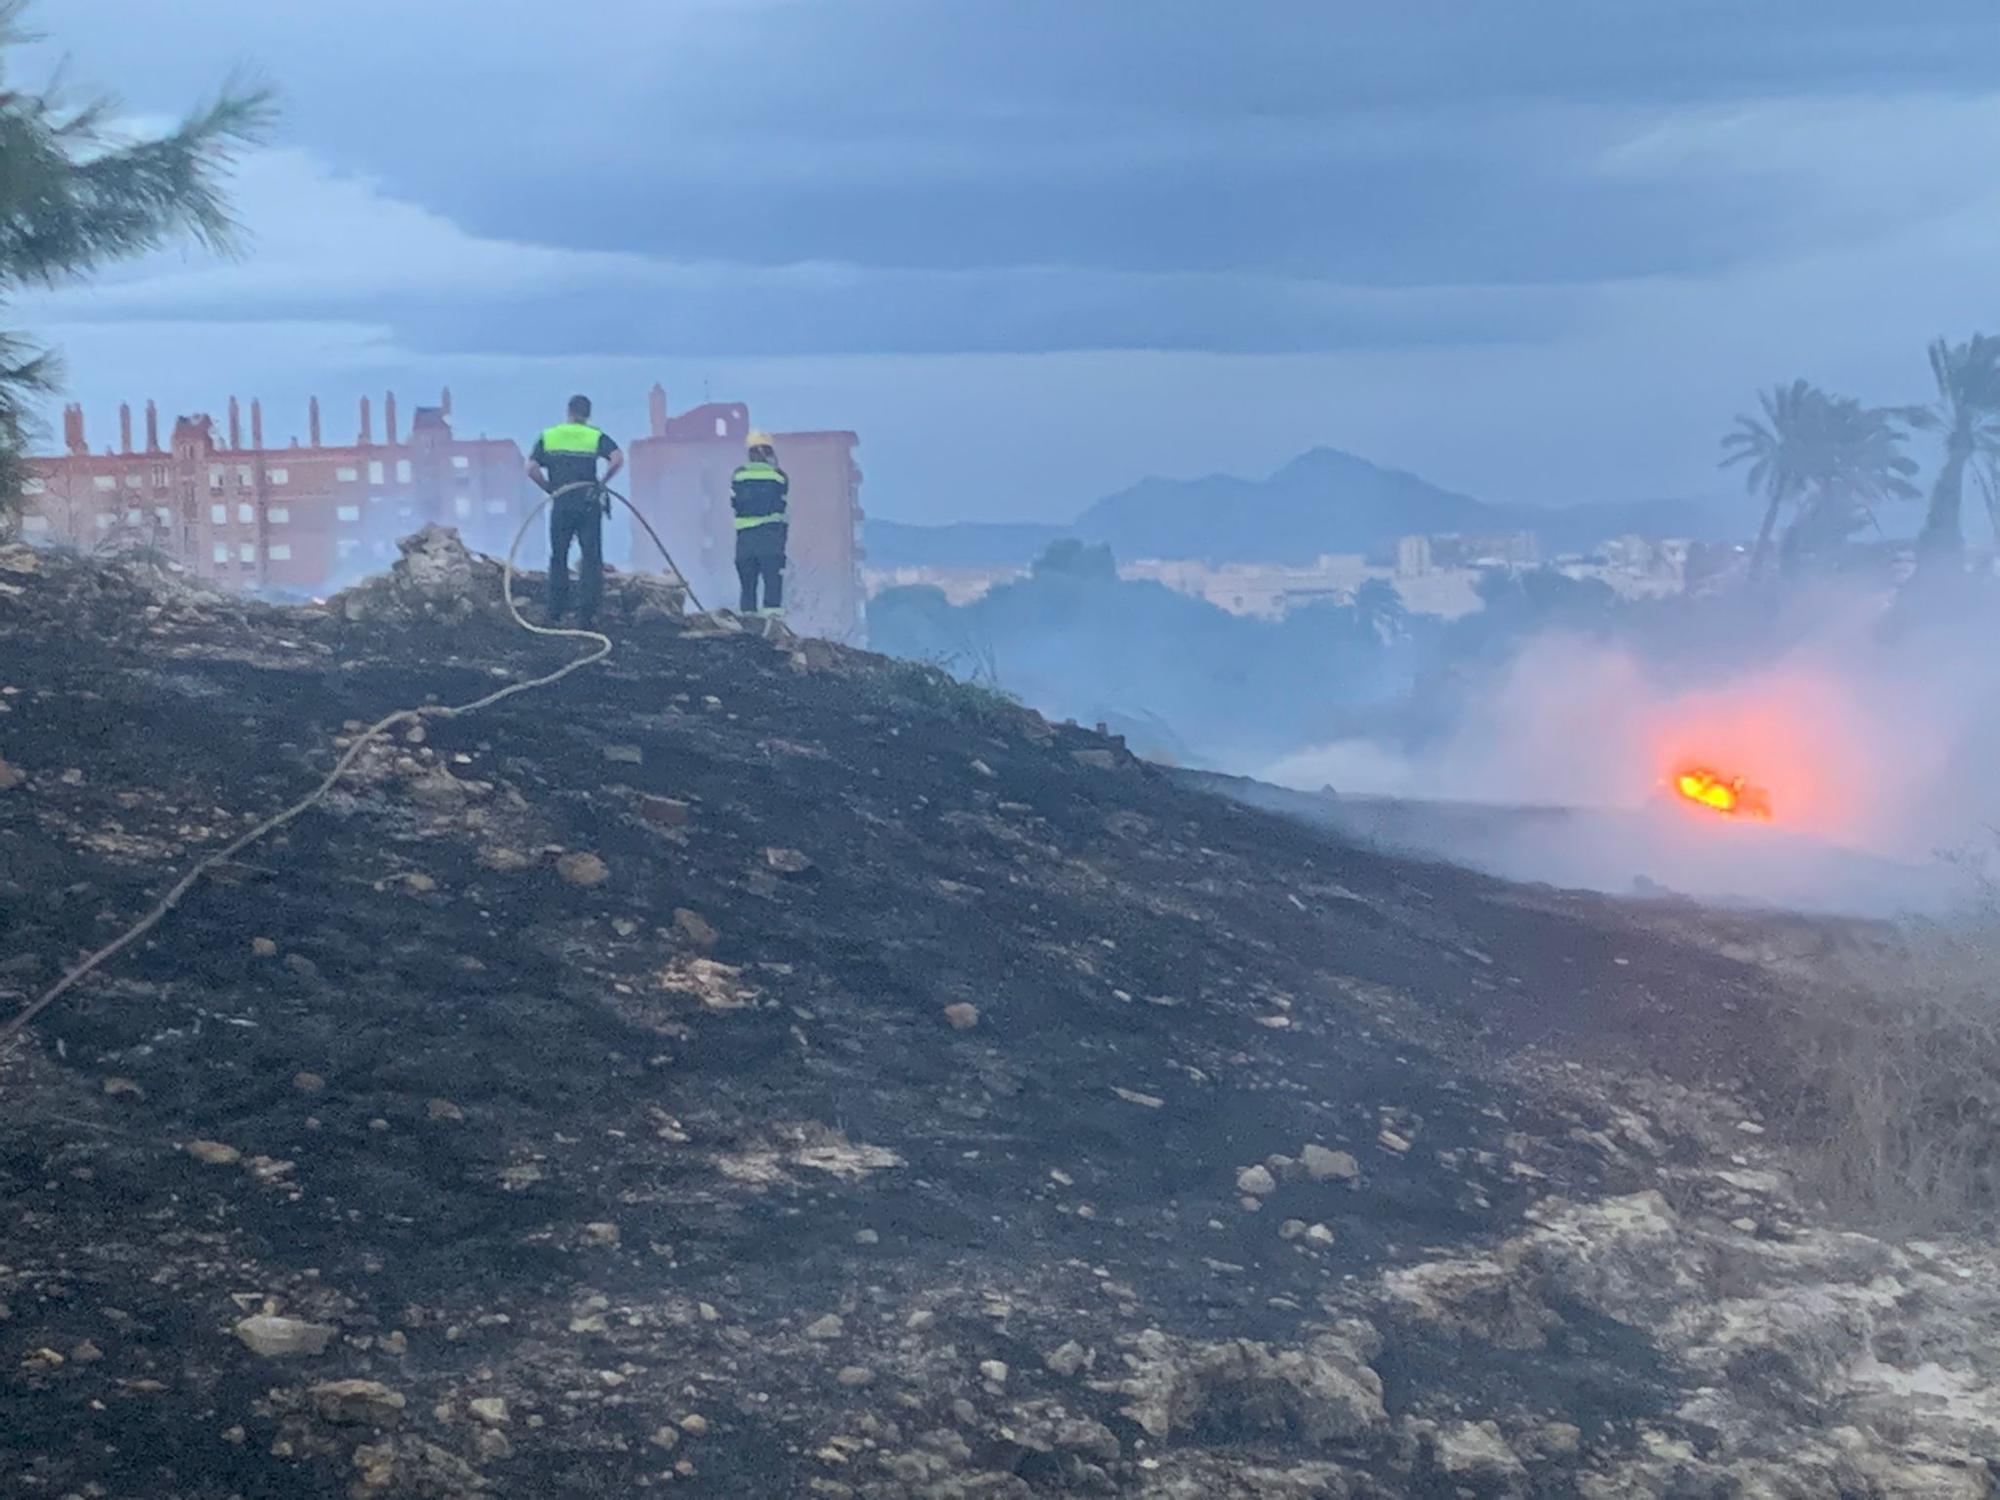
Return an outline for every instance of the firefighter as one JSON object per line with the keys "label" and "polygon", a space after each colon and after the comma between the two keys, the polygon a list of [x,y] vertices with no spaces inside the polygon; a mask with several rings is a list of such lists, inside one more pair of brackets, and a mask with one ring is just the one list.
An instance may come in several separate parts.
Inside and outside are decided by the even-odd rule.
{"label": "firefighter", "polygon": [[[611,506],[603,487],[623,469],[623,454],[611,437],[589,424],[593,403],[580,394],[568,401],[568,421],[545,429],[537,440],[525,468],[530,479],[552,497],[550,508],[551,555],[548,573],[548,619],[559,622],[568,611],[570,590],[569,553],[572,542],[580,548],[577,622],[586,629],[594,624],[603,589],[602,524]],[[599,461],[607,463],[600,477]]]}
{"label": "firefighter", "polygon": [[788,528],[787,510],[789,479],[776,464],[773,438],[759,430],[748,435],[746,461],[732,476],[732,505],[736,535],[736,566],[741,589],[740,612],[775,619],[783,617],[783,576]]}

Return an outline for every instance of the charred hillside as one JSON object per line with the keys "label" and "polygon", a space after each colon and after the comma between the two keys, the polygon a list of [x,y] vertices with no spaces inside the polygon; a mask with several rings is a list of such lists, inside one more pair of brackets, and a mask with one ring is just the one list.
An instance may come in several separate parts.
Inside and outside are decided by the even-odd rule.
{"label": "charred hillside", "polygon": [[[219,871],[140,947],[49,1011],[0,1062],[0,1494],[214,1500],[232,1496],[729,1495],[837,1497],[1988,1494],[1990,1277],[1962,1252],[1829,1231],[1798,1199],[1753,1070],[1773,1009],[1798,1002],[1772,975],[1636,908],[1395,859],[1180,784],[1104,740],[907,665],[677,614],[659,587],[614,589],[614,657],[551,689],[378,746],[326,804]],[[497,577],[432,540],[387,580],[316,610],[279,610],[195,593],[136,569],[0,551],[0,1006],[17,1007],[136,917],[189,862],[310,788],[357,727],[400,705],[460,702],[559,665],[568,646],[525,637],[496,613]]]}

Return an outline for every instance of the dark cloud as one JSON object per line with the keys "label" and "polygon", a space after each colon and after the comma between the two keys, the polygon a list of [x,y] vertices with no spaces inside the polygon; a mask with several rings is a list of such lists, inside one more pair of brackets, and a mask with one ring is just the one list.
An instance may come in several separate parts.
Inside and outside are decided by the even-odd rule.
{"label": "dark cloud", "polygon": [[[271,1],[42,0],[35,17],[74,54],[74,76],[116,85],[136,112],[177,112],[245,63],[284,88],[283,149],[246,172],[244,200],[261,248],[239,268],[168,259],[20,312],[71,338],[72,368],[106,392],[136,349],[154,372],[253,361],[258,373],[325,364],[463,385],[480,369],[496,409],[525,374],[566,389],[569,364],[595,360],[642,391],[650,369],[679,359],[678,390],[717,367],[795,402],[799,419],[867,422],[874,493],[990,437],[982,478],[953,492],[967,513],[1046,486],[1121,482],[1151,462],[1251,468],[1330,440],[1508,499],[1653,492],[1713,484],[1713,434],[1748,387],[1805,372],[1880,399],[1914,399],[1923,337],[1975,321],[1986,300],[2000,198],[1977,168],[2000,142],[2000,5],[1972,0],[1398,0],[1370,5],[1291,0],[432,0]],[[986,424],[989,411],[1035,411],[1034,451]],[[910,390],[917,369],[948,371],[952,389]],[[1099,455],[1104,425],[1118,425],[1129,457]]]}
{"label": "dark cloud", "polygon": [[1023,264],[1150,270],[1259,268],[1376,283],[1569,280],[1696,271],[1791,243],[1799,231],[1753,183],[1693,180],[1634,188],[1595,177],[1588,163],[1654,110],[1782,96],[1984,87],[2000,44],[2000,12],[1987,0],[1936,0],[1888,12],[1875,0],[1529,0],[1495,6],[1428,0],[1365,8],[1296,0],[1242,7],[1217,0],[954,0],[696,4],[584,0],[554,10],[529,0],[353,0],[339,7],[272,7],[263,0],[216,0],[168,11],[146,0],[99,0],[62,16],[62,36],[154,108],[179,102],[231,55],[258,59],[287,88],[293,139],[493,238],[769,265],[808,259],[931,269]]}

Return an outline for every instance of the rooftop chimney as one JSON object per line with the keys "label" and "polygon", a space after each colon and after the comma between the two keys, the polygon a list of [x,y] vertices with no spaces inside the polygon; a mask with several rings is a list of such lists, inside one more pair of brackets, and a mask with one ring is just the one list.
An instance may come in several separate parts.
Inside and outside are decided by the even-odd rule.
{"label": "rooftop chimney", "polygon": [[120,420],[121,452],[129,456],[133,451],[133,442],[132,411],[129,403],[120,403]]}
{"label": "rooftop chimney", "polygon": [[667,395],[662,385],[656,383],[649,395],[650,434],[655,438],[667,436],[669,411]]}
{"label": "rooftop chimney", "polygon": [[146,408],[146,452],[151,453],[160,453],[158,414],[155,402],[149,399]]}
{"label": "rooftop chimney", "polygon": [[398,445],[397,414],[396,398],[391,390],[385,397],[384,413],[385,421],[385,441],[390,446]]}
{"label": "rooftop chimney", "polygon": [[360,426],[358,442],[362,446],[372,446],[372,419],[371,404],[368,397],[364,396],[360,399]]}
{"label": "rooftop chimney", "polygon": [[253,449],[261,451],[264,445],[261,399],[253,398],[250,409],[251,417],[251,440]]}
{"label": "rooftop chimney", "polygon": [[64,411],[64,420],[66,447],[72,455],[85,455],[89,452],[86,443],[83,410],[79,404],[69,404]]}
{"label": "rooftop chimney", "polygon": [[452,416],[452,395],[449,387],[445,387],[442,391],[440,409],[444,417],[448,419]]}
{"label": "rooftop chimney", "polygon": [[316,449],[322,447],[320,406],[317,396],[312,396],[309,403],[309,446]]}
{"label": "rooftop chimney", "polygon": [[240,411],[238,399],[232,395],[228,404],[228,419],[229,445],[232,450],[240,450],[242,446]]}

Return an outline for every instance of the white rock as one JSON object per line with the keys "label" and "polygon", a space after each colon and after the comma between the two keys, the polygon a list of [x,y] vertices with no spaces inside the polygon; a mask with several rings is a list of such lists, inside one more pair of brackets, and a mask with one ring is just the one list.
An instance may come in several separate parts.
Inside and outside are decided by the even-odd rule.
{"label": "white rock", "polygon": [[1350,1154],[1343,1151],[1334,1151],[1316,1144],[1307,1144],[1301,1154],[1301,1161],[1309,1177],[1315,1182],[1338,1181],[1354,1181],[1360,1174],[1359,1162]]}
{"label": "white rock", "polygon": [[1446,1427],[1437,1434],[1437,1455],[1440,1466],[1451,1476],[1477,1481],[1485,1485],[1516,1485],[1526,1480],[1526,1466],[1506,1441],[1495,1423],[1487,1421],[1476,1423],[1467,1422]]}
{"label": "white rock", "polygon": [[234,1325],[233,1334],[252,1352],[266,1358],[320,1355],[337,1332],[335,1328],[298,1319],[269,1315],[257,1315],[244,1318]]}
{"label": "white rock", "polygon": [[1240,1170],[1236,1179],[1237,1190],[1246,1196],[1257,1197],[1268,1196],[1276,1191],[1277,1183],[1269,1169],[1260,1164]]}

